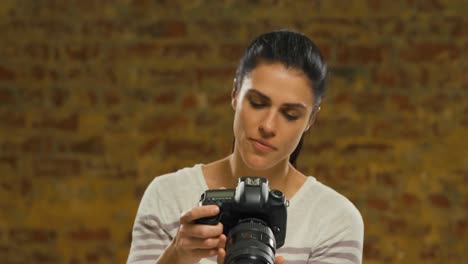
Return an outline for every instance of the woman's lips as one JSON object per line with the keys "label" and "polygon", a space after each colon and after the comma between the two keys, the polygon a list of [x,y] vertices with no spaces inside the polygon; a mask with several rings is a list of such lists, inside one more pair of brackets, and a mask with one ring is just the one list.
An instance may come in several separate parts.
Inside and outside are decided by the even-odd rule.
{"label": "woman's lips", "polygon": [[262,152],[270,152],[278,150],[272,145],[265,141],[254,139],[250,139],[254,148]]}

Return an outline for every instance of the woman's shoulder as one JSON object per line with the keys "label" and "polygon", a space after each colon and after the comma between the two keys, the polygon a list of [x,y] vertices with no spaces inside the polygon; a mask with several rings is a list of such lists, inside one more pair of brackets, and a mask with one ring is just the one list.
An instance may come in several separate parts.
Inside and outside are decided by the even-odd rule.
{"label": "woman's shoulder", "polygon": [[163,185],[164,184],[176,184],[180,182],[196,181],[200,180],[198,178],[203,176],[201,169],[201,164],[195,164],[194,166],[190,167],[185,167],[173,172],[166,173],[155,177],[152,181],[152,183]]}
{"label": "woman's shoulder", "polygon": [[308,177],[306,184],[306,189],[308,189],[304,191],[304,200],[315,204],[316,210],[320,210],[326,215],[333,215],[337,214],[342,216],[344,215],[360,219],[362,218],[360,212],[351,200],[336,190],[329,186],[324,184],[317,180],[313,177]]}
{"label": "woman's shoulder", "polygon": [[171,173],[163,174],[154,178],[145,190],[141,200],[139,210],[141,213],[148,214],[157,212],[158,215],[163,218],[165,222],[170,222],[180,216],[180,213],[193,207],[199,202],[200,196],[206,189],[206,185],[203,179],[203,175],[201,171],[201,165],[198,164],[191,167],[184,168]]}
{"label": "woman's shoulder", "polygon": [[171,194],[171,196],[179,194],[182,195],[186,195],[189,193],[196,192],[198,196],[200,191],[206,189],[206,183],[205,183],[201,168],[201,164],[197,164],[191,167],[186,167],[173,172],[168,173],[157,176],[152,180],[147,189],[145,193],[159,194],[163,193],[167,194]]}

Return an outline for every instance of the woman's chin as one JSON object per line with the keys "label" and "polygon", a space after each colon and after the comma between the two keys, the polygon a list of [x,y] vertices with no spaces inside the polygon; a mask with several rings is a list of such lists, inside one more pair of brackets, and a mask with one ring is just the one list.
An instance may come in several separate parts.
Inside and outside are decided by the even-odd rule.
{"label": "woman's chin", "polygon": [[265,157],[263,157],[255,155],[248,155],[244,160],[245,163],[251,170],[258,171],[266,170],[270,168],[274,165],[271,160]]}

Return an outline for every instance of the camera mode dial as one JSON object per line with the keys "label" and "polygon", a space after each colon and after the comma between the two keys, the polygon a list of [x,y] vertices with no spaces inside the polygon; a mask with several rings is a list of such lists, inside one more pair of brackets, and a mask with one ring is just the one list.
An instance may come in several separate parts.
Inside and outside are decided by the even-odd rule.
{"label": "camera mode dial", "polygon": [[284,198],[284,194],[281,191],[277,190],[273,190],[270,192],[271,198],[272,199],[274,200],[272,201],[283,202]]}

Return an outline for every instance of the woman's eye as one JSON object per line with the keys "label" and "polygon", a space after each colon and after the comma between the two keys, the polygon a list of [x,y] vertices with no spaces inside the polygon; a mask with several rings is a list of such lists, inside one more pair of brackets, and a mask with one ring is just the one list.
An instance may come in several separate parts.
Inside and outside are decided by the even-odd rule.
{"label": "woman's eye", "polygon": [[283,114],[287,120],[292,121],[297,120],[299,117],[299,115],[291,113],[285,112]]}
{"label": "woman's eye", "polygon": [[261,108],[265,106],[266,104],[260,101],[256,100],[249,100],[250,105],[254,108]]}

